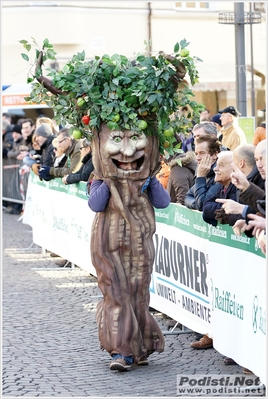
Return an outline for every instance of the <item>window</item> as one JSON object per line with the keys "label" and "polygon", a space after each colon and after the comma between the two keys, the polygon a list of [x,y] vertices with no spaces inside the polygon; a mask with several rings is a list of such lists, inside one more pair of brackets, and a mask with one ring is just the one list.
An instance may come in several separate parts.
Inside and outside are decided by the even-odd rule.
{"label": "window", "polygon": [[183,1],[181,2],[175,2],[175,8],[179,9],[190,10],[205,10],[209,9],[209,2],[189,2]]}

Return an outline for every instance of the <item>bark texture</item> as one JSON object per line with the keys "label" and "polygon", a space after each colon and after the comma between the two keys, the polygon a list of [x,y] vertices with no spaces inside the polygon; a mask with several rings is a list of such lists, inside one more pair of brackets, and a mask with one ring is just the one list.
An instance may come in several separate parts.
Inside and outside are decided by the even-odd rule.
{"label": "bark texture", "polygon": [[156,137],[148,137],[148,144],[145,149],[144,162],[141,170],[128,172],[117,168],[104,150],[108,131],[104,124],[99,134],[96,134],[93,140],[93,161],[95,169],[95,176],[107,183],[110,189],[111,197],[105,210],[96,214],[92,227],[91,244],[91,250],[92,262],[96,269],[99,287],[103,294],[103,300],[98,303],[96,316],[98,327],[101,348],[112,354],[119,353],[124,356],[134,356],[134,361],[138,363],[139,357],[148,356],[155,351],[162,352],[164,348],[164,337],[157,323],[149,311],[149,287],[155,254],[153,241],[152,237],[155,231],[155,219],[154,210],[146,194],[141,194],[141,188],[148,176],[155,174],[159,167],[158,143]]}

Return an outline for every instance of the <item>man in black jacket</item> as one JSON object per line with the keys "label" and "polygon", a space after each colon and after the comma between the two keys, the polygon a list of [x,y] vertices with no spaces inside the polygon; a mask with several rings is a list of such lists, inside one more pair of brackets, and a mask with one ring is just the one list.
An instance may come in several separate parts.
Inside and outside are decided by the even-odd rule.
{"label": "man in black jacket", "polygon": [[52,142],[55,137],[49,124],[45,123],[43,123],[36,129],[35,133],[36,137],[36,141],[40,147],[41,151],[41,154],[40,163],[34,163],[31,167],[33,171],[36,175],[40,175],[38,174],[40,166],[40,165],[53,166],[54,162],[55,155],[54,152],[54,147],[52,143]]}

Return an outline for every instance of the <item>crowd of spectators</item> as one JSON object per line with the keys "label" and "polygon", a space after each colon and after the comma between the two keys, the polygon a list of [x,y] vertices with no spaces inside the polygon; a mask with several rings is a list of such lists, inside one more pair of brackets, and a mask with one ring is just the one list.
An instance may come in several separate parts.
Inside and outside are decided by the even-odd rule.
{"label": "crowd of spectators", "polygon": [[15,214],[23,214],[23,200],[25,200],[29,174],[31,170],[41,179],[48,181],[57,177],[61,178],[65,184],[77,183],[81,181],[87,182],[90,175],[93,170],[91,151],[91,144],[89,140],[81,139],[77,140],[73,138],[69,129],[58,127],[51,118],[41,115],[37,118],[35,122],[30,118],[20,119],[14,124],[12,124],[12,116],[8,113],[2,113],[2,158],[8,160],[12,160],[8,167],[11,168],[19,181],[19,186],[22,187],[22,178],[24,181],[24,193],[19,193],[22,197],[20,202],[12,202],[13,197],[8,201],[3,202],[3,208],[6,213]]}
{"label": "crowd of spectators", "polygon": [[[249,237],[255,236],[262,252],[266,256],[266,234],[265,191],[266,169],[266,134],[262,123],[261,130],[257,128],[254,135],[253,144],[247,143],[244,132],[238,125],[239,111],[232,105],[216,113],[209,121],[209,111],[205,110],[200,116],[200,122],[194,125],[190,137],[182,143],[183,153],[175,157],[170,166],[170,174],[165,183],[171,195],[171,202],[183,204],[190,209],[195,209],[200,211],[205,222],[214,226],[225,224],[232,226],[234,233],[239,236],[244,233]],[[184,185],[184,180],[179,178],[174,182],[173,172],[171,168],[177,159],[176,168],[180,168],[182,177],[186,172],[182,170],[187,166],[178,160],[183,159],[188,153],[196,155],[192,160],[196,159],[197,165],[193,169],[194,175],[191,181],[187,180],[190,186],[182,198],[173,194],[181,191]],[[213,347],[213,339],[205,335],[196,334],[197,340],[189,345],[194,349],[208,349]],[[236,364],[233,359],[225,357],[223,362],[227,365]],[[244,368],[244,373],[251,373],[249,369]]]}

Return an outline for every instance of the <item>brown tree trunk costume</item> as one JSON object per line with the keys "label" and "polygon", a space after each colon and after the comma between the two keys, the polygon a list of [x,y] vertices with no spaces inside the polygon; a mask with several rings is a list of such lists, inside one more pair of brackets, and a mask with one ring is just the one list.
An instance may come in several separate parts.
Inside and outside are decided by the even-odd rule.
{"label": "brown tree trunk costume", "polygon": [[154,210],[147,195],[141,195],[141,188],[148,176],[154,175],[159,168],[159,156],[157,140],[156,136],[147,138],[148,144],[145,149],[144,162],[142,168],[131,175],[126,176],[126,172],[116,168],[111,159],[103,155],[102,146],[107,138],[108,129],[104,124],[99,134],[95,134],[93,141],[93,161],[95,169],[95,177],[104,181],[109,187],[111,195],[107,206],[103,212],[96,213],[92,228],[91,243],[91,251],[92,261],[97,273],[99,287],[103,294],[103,300],[98,303],[96,317],[98,325],[100,346],[112,355],[118,353],[124,356],[134,356],[134,362],[138,362],[140,357],[149,355],[155,351],[162,352],[164,348],[164,337],[157,323],[149,312],[149,288],[155,253],[152,237],[155,231],[155,219]]}

